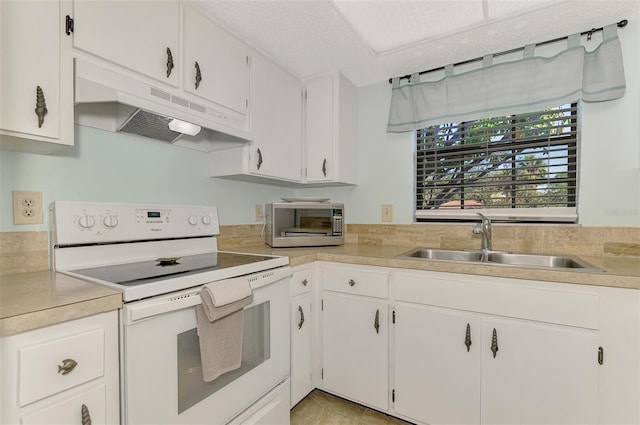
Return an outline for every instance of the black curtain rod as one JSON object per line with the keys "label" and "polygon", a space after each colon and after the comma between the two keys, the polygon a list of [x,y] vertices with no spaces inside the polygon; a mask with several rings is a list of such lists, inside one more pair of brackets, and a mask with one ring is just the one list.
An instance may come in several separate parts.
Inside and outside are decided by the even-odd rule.
{"label": "black curtain rod", "polygon": [[[565,36],[535,44],[536,47],[547,44],[554,43],[560,41],[565,40],[569,37]],[[514,49],[508,50],[493,54],[493,57],[513,53],[524,49],[524,47],[520,47]],[[603,27],[595,28],[581,33],[581,35],[588,35],[588,39],[590,39],[592,34],[599,31],[603,31]],[[481,57],[477,58],[471,59],[460,62],[454,64],[454,66],[458,66],[482,60],[484,58]],[[444,69],[446,67],[442,66],[428,70],[419,72],[419,76],[420,75]],[[628,20],[624,19],[616,23],[620,29],[624,27],[628,24]],[[410,79],[412,75],[408,74],[398,78],[403,79]],[[389,78],[389,83],[392,83],[392,78]]]}

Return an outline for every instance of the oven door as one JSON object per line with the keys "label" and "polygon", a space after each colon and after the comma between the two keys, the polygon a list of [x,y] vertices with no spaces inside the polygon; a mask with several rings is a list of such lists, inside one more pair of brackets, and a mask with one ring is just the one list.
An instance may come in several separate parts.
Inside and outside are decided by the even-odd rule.
{"label": "oven door", "polygon": [[194,305],[200,304],[198,290],[184,291],[126,305],[123,309],[123,374],[122,378],[123,400],[123,424],[225,424],[253,404],[288,377],[289,371],[288,292],[290,268],[286,267],[265,273],[272,282],[265,284],[252,280],[254,296],[253,303],[245,308],[242,368],[227,373],[208,383],[203,381]]}

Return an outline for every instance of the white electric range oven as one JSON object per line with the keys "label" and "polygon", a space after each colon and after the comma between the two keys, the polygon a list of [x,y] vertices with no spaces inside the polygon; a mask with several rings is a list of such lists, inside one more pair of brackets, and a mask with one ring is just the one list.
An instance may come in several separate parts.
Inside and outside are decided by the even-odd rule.
{"label": "white electric range oven", "polygon": [[[289,356],[288,305],[290,269],[287,257],[270,256],[218,251],[216,237],[219,233],[217,208],[207,206],[146,205],[57,201],[53,203],[52,260],[56,271],[112,288],[122,293],[124,303],[120,316],[121,416],[122,424],[289,424]],[[201,303],[198,293],[203,284],[246,275],[253,290],[253,303],[244,308],[244,330],[241,368],[224,374],[209,383],[203,381],[195,312],[195,306]]]}

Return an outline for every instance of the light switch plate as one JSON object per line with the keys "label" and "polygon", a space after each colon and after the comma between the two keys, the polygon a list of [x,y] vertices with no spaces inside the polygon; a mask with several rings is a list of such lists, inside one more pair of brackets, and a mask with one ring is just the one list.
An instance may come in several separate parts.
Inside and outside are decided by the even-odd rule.
{"label": "light switch plate", "polygon": [[391,204],[382,204],[381,209],[381,221],[384,222],[392,222],[393,220],[393,205]]}

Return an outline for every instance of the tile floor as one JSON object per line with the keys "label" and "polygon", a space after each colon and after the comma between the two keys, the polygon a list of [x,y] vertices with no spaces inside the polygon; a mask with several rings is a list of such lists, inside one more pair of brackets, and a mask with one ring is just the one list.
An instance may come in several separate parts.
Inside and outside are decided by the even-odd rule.
{"label": "tile floor", "polygon": [[408,425],[409,423],[335,396],[319,390],[314,390],[291,410],[291,425]]}

